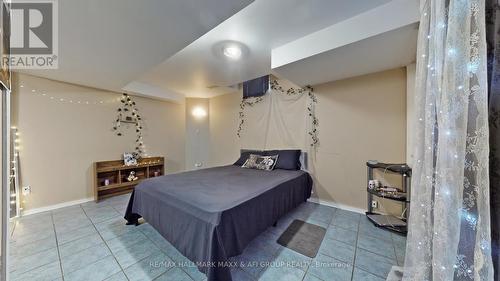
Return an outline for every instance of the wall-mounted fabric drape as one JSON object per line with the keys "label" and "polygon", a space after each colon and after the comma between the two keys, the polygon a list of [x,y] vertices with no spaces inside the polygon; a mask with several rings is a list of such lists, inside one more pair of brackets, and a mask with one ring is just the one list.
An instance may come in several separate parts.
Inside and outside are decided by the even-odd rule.
{"label": "wall-mounted fabric drape", "polygon": [[403,280],[493,280],[493,270],[491,254],[489,185],[489,150],[485,29],[485,0],[422,0],[417,53],[417,64],[415,108],[415,142],[409,227]]}
{"label": "wall-mounted fabric drape", "polygon": [[497,0],[486,0],[486,36],[488,48],[488,64],[489,106],[490,151],[490,201],[492,245],[492,255],[494,268],[495,280],[500,280],[500,185],[500,7]]}
{"label": "wall-mounted fabric drape", "polygon": [[245,108],[245,119],[244,128],[241,133],[241,148],[262,149],[290,149],[292,148],[305,150],[310,147],[309,142],[310,120],[307,109],[309,100],[308,94],[287,95],[274,90],[269,90],[265,95],[261,97],[263,100],[257,104]]}

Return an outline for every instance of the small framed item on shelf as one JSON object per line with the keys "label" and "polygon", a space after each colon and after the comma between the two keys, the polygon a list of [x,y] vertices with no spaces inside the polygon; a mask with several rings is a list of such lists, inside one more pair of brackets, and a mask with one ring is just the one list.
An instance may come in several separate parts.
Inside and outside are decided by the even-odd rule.
{"label": "small framed item on shelf", "polygon": [[137,165],[137,158],[133,156],[135,155],[132,153],[124,153],[123,156],[124,160],[124,164],[127,166],[132,166]]}

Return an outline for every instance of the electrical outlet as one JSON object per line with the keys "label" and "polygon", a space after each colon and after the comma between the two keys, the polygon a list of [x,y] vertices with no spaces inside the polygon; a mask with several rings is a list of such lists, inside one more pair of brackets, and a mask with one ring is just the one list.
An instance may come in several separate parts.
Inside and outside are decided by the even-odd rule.
{"label": "electrical outlet", "polygon": [[378,202],[376,200],[372,200],[371,204],[372,208],[377,208],[378,206]]}
{"label": "electrical outlet", "polygon": [[22,187],[22,194],[25,196],[29,195],[31,192],[31,186],[27,185],[29,186],[26,186]]}

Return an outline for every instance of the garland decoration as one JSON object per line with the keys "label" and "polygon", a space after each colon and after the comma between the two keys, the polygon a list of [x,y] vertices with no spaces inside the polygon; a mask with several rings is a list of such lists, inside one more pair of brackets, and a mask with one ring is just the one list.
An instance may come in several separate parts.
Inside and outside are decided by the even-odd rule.
{"label": "garland decoration", "polygon": [[129,94],[124,93],[120,98],[121,106],[117,110],[117,116],[114,123],[113,130],[117,136],[122,136],[123,134],[121,127],[122,123],[134,124],[137,137],[135,143],[135,153],[138,158],[142,156],[145,151],[145,147],[143,142],[142,131],[142,118],[136,105],[136,103]]}
{"label": "garland decoration", "polygon": [[240,121],[239,126],[237,131],[237,135],[240,139],[241,135],[241,131],[242,131],[245,120],[245,115],[244,110],[246,106],[248,106],[253,107],[254,105],[259,103],[263,101],[263,97],[259,96],[261,97],[251,97],[242,99],[242,100],[240,104],[240,108],[239,117]]}
{"label": "garland decoration", "polygon": [[[313,88],[309,86],[302,88],[297,89],[291,88],[286,90],[275,80],[271,80],[270,85],[271,89],[281,93],[289,96],[293,96],[307,94],[309,98],[309,103],[307,107],[308,115],[311,120],[311,128],[308,134],[311,139],[310,145],[315,148],[319,143],[318,128],[319,122],[315,110],[315,106],[317,103],[317,98],[313,92]],[[237,133],[237,137],[241,137],[241,132],[243,128],[245,121],[245,115],[244,111],[247,106],[251,107],[263,101],[263,97],[252,97],[250,98],[242,99],[242,102],[240,104],[240,110],[239,115],[240,121]]]}
{"label": "garland decoration", "polygon": [[293,89],[295,88],[290,88],[286,90],[280,85],[277,80],[272,80],[270,83],[271,89],[287,95],[289,96],[293,96],[307,94],[309,98],[309,103],[307,107],[308,115],[311,120],[311,128],[308,134],[311,138],[311,142],[310,144],[313,148],[319,144],[318,129],[319,122],[315,112],[315,106],[317,103],[317,98],[313,92],[313,88],[310,86],[305,86],[305,88]]}

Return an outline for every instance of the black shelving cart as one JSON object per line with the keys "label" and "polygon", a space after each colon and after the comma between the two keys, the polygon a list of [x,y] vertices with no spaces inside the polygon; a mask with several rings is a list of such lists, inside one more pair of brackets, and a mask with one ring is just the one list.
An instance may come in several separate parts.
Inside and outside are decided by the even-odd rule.
{"label": "black shelving cart", "polygon": [[[375,161],[369,161],[366,163],[367,167],[367,210],[366,214],[368,219],[376,226],[382,228],[404,235],[407,235],[407,225],[409,214],[411,179],[411,168],[406,164],[401,164],[383,163]],[[384,191],[378,188],[370,189],[369,184],[370,180],[374,180],[374,169],[379,169],[384,171],[384,173],[390,172],[391,173],[395,173],[401,175],[401,187],[399,192],[390,192]],[[402,212],[402,219],[391,215],[378,213],[373,211],[372,202],[374,196],[399,202],[401,202]]]}

